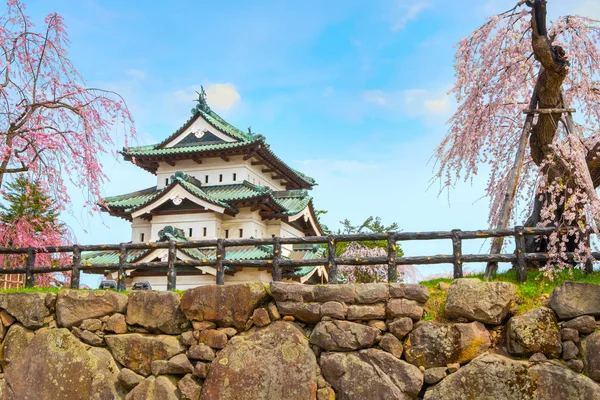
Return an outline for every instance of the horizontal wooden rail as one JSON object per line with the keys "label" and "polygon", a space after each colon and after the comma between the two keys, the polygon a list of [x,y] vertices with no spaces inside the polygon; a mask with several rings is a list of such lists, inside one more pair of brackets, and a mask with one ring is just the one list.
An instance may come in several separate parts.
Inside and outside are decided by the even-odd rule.
{"label": "horizontal wooden rail", "polygon": [[[342,265],[365,266],[387,265],[389,281],[397,280],[397,265],[410,265],[454,264],[454,278],[462,277],[464,263],[507,262],[515,263],[518,280],[526,280],[525,265],[531,261],[547,261],[551,258],[546,253],[525,253],[524,236],[547,236],[556,232],[555,228],[527,228],[518,226],[513,229],[464,231],[458,230],[447,231],[368,233],[290,238],[209,239],[205,240],[124,243],[118,244],[93,245],[51,246],[35,248],[18,248],[6,247],[0,248],[0,255],[18,255],[22,258],[23,266],[0,268],[0,274],[25,274],[25,285],[29,287],[35,285],[35,274],[72,271],[71,288],[79,288],[80,273],[100,273],[117,272],[118,291],[125,290],[127,270],[167,272],[168,290],[176,289],[178,267],[214,267],[217,284],[224,284],[225,271],[229,268],[258,268],[271,269],[273,281],[282,280],[284,271],[307,266],[329,266],[329,283],[338,283],[337,266]],[[451,240],[453,254],[396,257],[396,243],[415,240]],[[514,237],[516,250],[511,254],[462,254],[462,240]],[[337,243],[379,241],[387,242],[387,255],[379,257],[340,257],[336,255]],[[327,256],[322,258],[299,260],[284,259],[285,245],[316,245],[327,249]],[[228,250],[247,246],[269,246],[272,255],[266,259],[254,260],[228,258]],[[168,249],[166,260],[154,262],[136,262],[130,259],[130,250]],[[119,261],[113,264],[85,263],[85,252],[115,251]],[[177,260],[177,252],[184,249],[212,249],[215,253],[214,258],[195,260]],[[44,262],[41,256],[55,253],[72,253],[72,264],[50,265],[35,265]],[[559,233],[582,232],[575,228],[562,228]],[[567,260],[576,260],[576,253],[567,253]],[[593,252],[591,256],[600,261],[600,252]],[[587,238],[594,232],[585,232],[583,237]],[[585,271],[593,271],[588,262]]]}

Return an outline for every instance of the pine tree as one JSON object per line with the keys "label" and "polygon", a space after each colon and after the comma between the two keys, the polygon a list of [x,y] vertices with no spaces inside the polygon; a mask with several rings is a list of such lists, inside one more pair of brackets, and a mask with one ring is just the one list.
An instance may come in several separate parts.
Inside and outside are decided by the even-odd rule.
{"label": "pine tree", "polygon": [[14,181],[7,184],[3,196],[4,204],[0,204],[0,220],[4,226],[17,226],[22,220],[26,219],[29,223],[32,234],[39,235],[49,225],[55,226],[54,231],[65,231],[63,224],[58,221],[59,212],[46,192],[40,188],[38,182],[31,181],[24,175],[20,175]]}
{"label": "pine tree", "polygon": [[[6,189],[2,191],[2,202],[0,206],[0,247],[9,246],[19,248],[31,246],[39,247],[48,246],[59,246],[70,242],[66,226],[58,220],[59,214],[58,208],[51,199],[47,191],[36,181],[30,180],[26,175],[20,175],[11,182],[6,184]],[[36,275],[36,286],[61,286],[69,282],[69,273],[45,273]],[[70,263],[68,257],[65,253],[58,254],[39,252],[36,257],[36,266],[45,266]],[[0,256],[0,265],[7,267],[22,267],[25,261],[25,255],[12,255]]]}

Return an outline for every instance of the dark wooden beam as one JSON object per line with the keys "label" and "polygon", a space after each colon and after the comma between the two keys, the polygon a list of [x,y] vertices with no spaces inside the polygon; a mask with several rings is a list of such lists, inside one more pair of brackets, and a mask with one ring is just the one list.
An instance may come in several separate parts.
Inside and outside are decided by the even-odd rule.
{"label": "dark wooden beam", "polygon": [[263,168],[262,171],[262,173],[270,173],[275,172],[275,170],[271,168]]}
{"label": "dark wooden beam", "polygon": [[173,167],[176,165],[176,162],[172,160],[165,160],[165,162],[169,165]]}
{"label": "dark wooden beam", "polygon": [[204,161],[200,158],[195,156],[193,157],[192,158],[192,159],[195,163],[200,164],[204,163],[202,162]]}
{"label": "dark wooden beam", "polygon": [[256,153],[255,151],[251,151],[253,152],[250,152],[246,155],[243,157],[244,162],[245,161],[254,157],[255,157]]}
{"label": "dark wooden beam", "polygon": [[281,175],[274,175],[273,174],[272,179],[282,179],[285,177]]}
{"label": "dark wooden beam", "polygon": [[229,162],[230,160],[225,154],[221,153],[220,156],[220,158],[224,160],[225,162]]}
{"label": "dark wooden beam", "polygon": [[251,161],[251,165],[256,166],[260,165],[264,165],[265,164],[264,161]]}

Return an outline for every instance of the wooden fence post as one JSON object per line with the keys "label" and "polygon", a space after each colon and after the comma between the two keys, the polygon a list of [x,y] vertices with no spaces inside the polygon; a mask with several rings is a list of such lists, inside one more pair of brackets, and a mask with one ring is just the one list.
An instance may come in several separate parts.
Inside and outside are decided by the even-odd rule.
{"label": "wooden fence post", "polygon": [[516,266],[516,274],[518,282],[524,282],[527,280],[526,269],[525,250],[525,245],[524,226],[515,226],[515,233],[516,255],[517,259]]}
{"label": "wooden fence post", "polygon": [[282,280],[282,272],[281,268],[280,263],[282,257],[281,250],[281,243],[279,237],[275,237],[273,240],[273,257],[272,276],[272,280],[277,282]]}
{"label": "wooden fence post", "polygon": [[[588,258],[585,263],[585,273],[590,274],[594,272],[594,265],[593,261]],[[591,250],[591,229],[587,229],[583,234],[587,245]]]}
{"label": "wooden fence post", "polygon": [[455,229],[451,231],[452,235],[453,254],[454,258],[453,264],[454,268],[453,275],[454,279],[461,278],[463,277],[462,256],[462,242],[460,236],[461,229]]}
{"label": "wooden fence post", "polygon": [[35,286],[35,279],[33,271],[35,267],[36,253],[34,248],[30,247],[27,252],[26,270],[25,279],[25,288],[31,288]]}
{"label": "wooden fence post", "polygon": [[396,237],[394,232],[388,232],[388,244],[387,248],[388,254],[388,283],[395,283],[398,279],[397,268],[395,259],[396,257]]}
{"label": "wooden fence post", "polygon": [[328,251],[329,276],[329,283],[336,284],[338,283],[337,270],[337,265],[335,261],[336,253],[336,242],[333,235],[328,235],[328,243],[327,247]]}
{"label": "wooden fence post", "polygon": [[168,262],[167,285],[167,290],[171,291],[172,290],[176,290],[177,273],[175,264],[176,260],[176,247],[174,241],[169,241],[168,254]]}
{"label": "wooden fence post", "polygon": [[126,274],[125,265],[127,262],[127,249],[123,243],[121,242],[119,252],[119,261],[117,275],[118,273],[117,280],[117,291],[121,292],[126,290]]}
{"label": "wooden fence post", "polygon": [[224,285],[224,266],[223,264],[225,256],[225,252],[224,241],[220,237],[217,241],[217,251],[216,258],[217,256],[216,263],[216,285]]}
{"label": "wooden fence post", "polygon": [[80,285],[80,277],[81,255],[81,251],[78,245],[74,244],[73,247],[73,251],[72,260],[73,266],[71,278],[71,286],[70,284],[71,289],[79,289]]}

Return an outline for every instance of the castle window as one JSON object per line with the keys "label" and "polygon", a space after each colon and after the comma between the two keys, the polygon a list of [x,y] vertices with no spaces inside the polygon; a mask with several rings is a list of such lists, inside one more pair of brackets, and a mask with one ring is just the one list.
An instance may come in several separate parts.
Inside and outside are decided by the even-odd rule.
{"label": "castle window", "polygon": [[187,236],[192,237],[193,235],[193,228],[189,228],[189,235]]}
{"label": "castle window", "polygon": [[203,236],[206,237],[207,235],[207,228],[205,227],[203,227]]}
{"label": "castle window", "polygon": [[225,230],[225,238],[228,238],[229,236],[229,230]]}
{"label": "castle window", "polygon": [[223,180],[223,176],[221,173],[219,176],[219,182],[222,182]]}
{"label": "castle window", "polygon": [[205,175],[205,183],[208,183],[209,177],[208,175]]}
{"label": "castle window", "polygon": [[239,237],[242,238],[243,236],[243,229],[239,229]]}
{"label": "castle window", "polygon": [[140,241],[143,242],[145,237],[144,233],[140,233]]}
{"label": "castle window", "polygon": [[168,186],[169,184],[169,178],[166,178],[165,181],[165,186]]}
{"label": "castle window", "polygon": [[233,181],[236,181],[236,173],[233,173]]}

